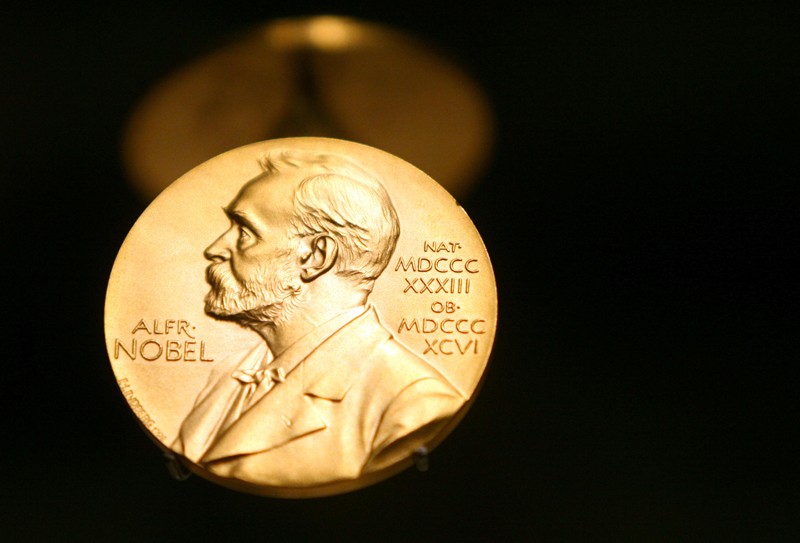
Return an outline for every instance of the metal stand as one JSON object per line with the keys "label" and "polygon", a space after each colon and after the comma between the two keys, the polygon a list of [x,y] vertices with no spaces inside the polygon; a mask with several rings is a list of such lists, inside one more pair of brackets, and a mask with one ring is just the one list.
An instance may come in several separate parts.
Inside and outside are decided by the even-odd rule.
{"label": "metal stand", "polygon": [[430,466],[429,453],[427,448],[423,446],[415,450],[412,456],[415,466],[419,472],[427,472]]}
{"label": "metal stand", "polygon": [[185,481],[192,475],[191,471],[181,464],[176,455],[170,452],[164,452],[164,458],[166,467],[171,477],[178,481]]}

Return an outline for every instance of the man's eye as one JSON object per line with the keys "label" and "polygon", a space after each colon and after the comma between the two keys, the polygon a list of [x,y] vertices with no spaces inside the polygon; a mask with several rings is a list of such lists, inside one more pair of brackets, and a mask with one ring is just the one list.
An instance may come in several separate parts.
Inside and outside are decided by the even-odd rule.
{"label": "man's eye", "polygon": [[253,236],[247,229],[243,228],[239,228],[239,233],[237,243],[237,245],[241,248],[249,244],[253,240]]}

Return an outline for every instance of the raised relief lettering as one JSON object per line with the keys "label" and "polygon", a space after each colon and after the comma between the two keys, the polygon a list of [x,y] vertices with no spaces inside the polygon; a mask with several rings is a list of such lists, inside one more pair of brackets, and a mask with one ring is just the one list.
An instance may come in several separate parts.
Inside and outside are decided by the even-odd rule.
{"label": "raised relief lettering", "polygon": [[477,259],[472,258],[468,259],[456,258],[452,259],[448,258],[440,258],[432,259],[421,257],[404,259],[403,257],[399,257],[395,266],[395,271],[408,271],[420,273],[424,273],[434,271],[441,273],[446,273],[450,272],[459,274],[464,273],[474,274],[479,273],[477,263]]}
{"label": "raised relief lettering", "polygon": [[451,355],[456,354],[456,349],[459,354],[473,353],[478,354],[478,341],[472,339],[468,340],[450,339],[425,339],[425,349],[423,355],[429,354],[438,355]]}
{"label": "raised relief lettering", "polygon": [[[462,243],[442,240],[424,240],[422,250],[427,256],[399,256],[394,267],[395,271],[409,273],[404,278],[403,294],[457,295],[469,294],[472,288],[471,275],[480,273],[480,265],[478,259],[459,253],[462,249]],[[471,318],[456,315],[462,307],[452,300],[435,300],[430,306],[431,316],[423,317],[403,318],[397,327],[397,334],[442,335],[435,338],[426,338],[423,354],[439,356],[474,354],[479,353],[479,336],[487,333],[487,324],[485,319]],[[457,338],[447,336],[462,336]]]}
{"label": "raised relief lettering", "polygon": [[487,320],[480,318],[467,318],[456,315],[462,308],[451,300],[437,300],[431,304],[430,309],[434,316],[428,317],[402,318],[398,326],[397,331],[398,336],[411,333],[426,336],[433,334],[442,334],[435,338],[424,338],[425,346],[423,354],[448,356],[452,355],[479,354],[479,336],[487,333]]}
{"label": "raised relief lettering", "polygon": [[195,335],[196,327],[190,324],[189,320],[179,319],[140,319],[131,330],[131,336],[127,341],[115,337],[114,346],[114,359],[124,358],[149,362],[161,361],[166,362],[213,362],[214,359],[206,355],[206,346],[203,340],[197,341]]}
{"label": "raised relief lettering", "polygon": [[470,292],[470,287],[471,283],[469,278],[464,279],[458,278],[457,280],[448,278],[443,279],[435,278],[414,278],[411,280],[407,277],[404,279],[406,283],[403,293],[411,292],[420,294],[425,293],[437,294],[441,293],[458,294],[462,293],[466,294]]}
{"label": "raised relief lettering", "polygon": [[463,247],[457,242],[433,241],[424,241],[423,246],[423,252],[448,253],[448,256],[413,256],[409,257],[399,256],[394,267],[394,271],[426,275],[409,275],[404,278],[405,283],[402,293],[407,294],[470,294],[471,281],[469,276],[480,273],[479,259],[453,255]]}
{"label": "raised relief lettering", "polygon": [[441,334],[441,336],[433,338],[424,336],[425,347],[422,355],[452,355],[479,354],[479,336],[486,333],[486,319],[446,318],[441,319],[431,318],[403,318],[397,329],[398,336],[411,333],[427,336],[435,334]]}
{"label": "raised relief lettering", "polygon": [[124,396],[128,402],[132,410],[137,416],[145,427],[155,436],[160,439],[165,440],[166,438],[165,434],[157,427],[155,422],[143,407],[131,388],[130,384],[127,378],[124,378],[117,381]]}
{"label": "raised relief lettering", "polygon": [[427,334],[439,332],[450,334],[458,333],[463,334],[482,334],[486,333],[485,327],[486,319],[447,319],[439,320],[427,318],[407,320],[403,317],[397,331],[399,335],[403,331]]}

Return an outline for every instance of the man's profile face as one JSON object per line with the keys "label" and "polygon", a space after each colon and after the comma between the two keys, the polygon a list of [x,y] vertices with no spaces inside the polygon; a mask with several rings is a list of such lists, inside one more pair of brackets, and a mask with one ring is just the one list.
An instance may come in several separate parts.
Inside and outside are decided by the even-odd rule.
{"label": "man's profile face", "polygon": [[294,179],[284,174],[270,174],[250,181],[224,211],[230,220],[230,227],[204,251],[204,255],[212,262],[207,269],[207,279],[211,288],[205,299],[205,312],[217,317],[235,320],[247,312],[250,319],[254,314],[266,321],[273,321],[281,316],[282,304],[300,290],[299,263],[297,252],[298,239],[290,239],[290,222],[293,212]]}

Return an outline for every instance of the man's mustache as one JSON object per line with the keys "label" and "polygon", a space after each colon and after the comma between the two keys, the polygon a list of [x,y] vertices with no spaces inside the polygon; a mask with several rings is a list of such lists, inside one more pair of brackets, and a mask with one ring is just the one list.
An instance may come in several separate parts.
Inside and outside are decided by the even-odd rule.
{"label": "man's mustache", "polygon": [[226,262],[211,263],[206,269],[206,281],[212,288],[217,289],[225,285],[228,281],[233,280],[235,281],[229,266]]}

